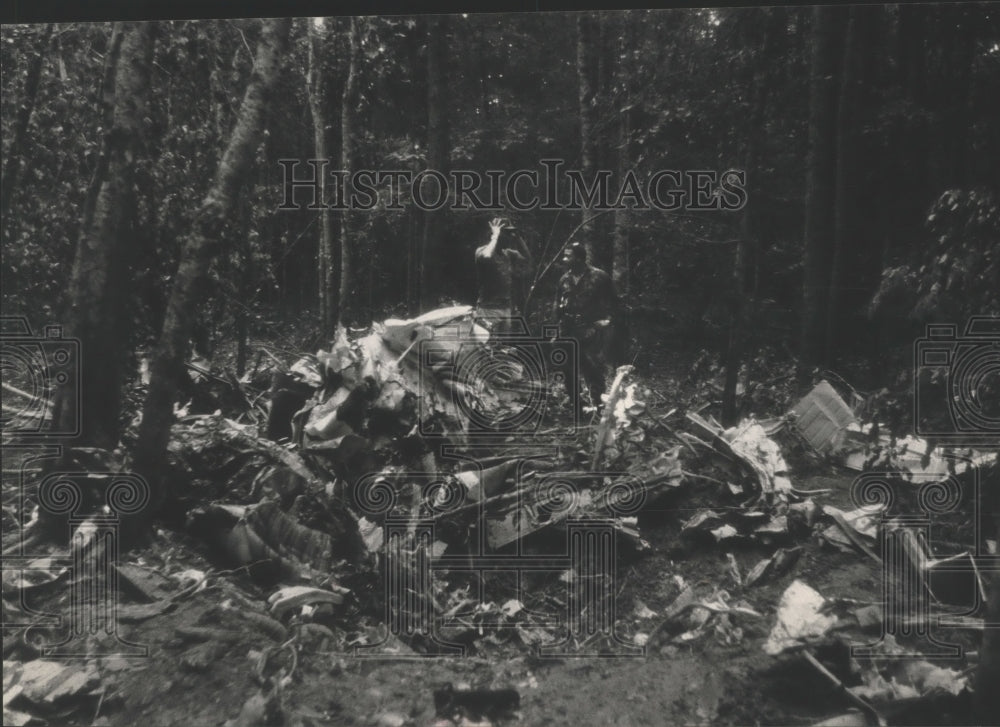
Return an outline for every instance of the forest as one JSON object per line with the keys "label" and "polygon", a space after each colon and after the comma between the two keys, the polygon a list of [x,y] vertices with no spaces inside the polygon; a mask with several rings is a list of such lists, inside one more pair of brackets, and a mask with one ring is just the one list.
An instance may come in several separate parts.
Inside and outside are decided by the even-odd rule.
{"label": "forest", "polygon": [[[999,716],[1000,631],[1000,7],[989,2],[401,15],[7,24],[0,31],[2,166],[4,724],[56,723],[405,724],[984,724]],[[601,511],[617,548],[601,568],[554,554]],[[549,610],[572,609],[585,592],[596,599],[588,632],[568,613],[569,640],[595,662],[565,657]],[[568,312],[589,292],[575,281],[607,273],[585,326]],[[493,307],[486,270],[494,250],[504,259],[502,302]],[[940,643],[898,614],[947,622]],[[90,619],[63,640],[49,613]],[[523,327],[513,336],[484,322],[494,308]],[[446,642],[462,651],[408,668]],[[168,658],[135,667],[141,645]],[[918,536],[903,513],[932,513]],[[520,573],[526,553],[546,563]]]}

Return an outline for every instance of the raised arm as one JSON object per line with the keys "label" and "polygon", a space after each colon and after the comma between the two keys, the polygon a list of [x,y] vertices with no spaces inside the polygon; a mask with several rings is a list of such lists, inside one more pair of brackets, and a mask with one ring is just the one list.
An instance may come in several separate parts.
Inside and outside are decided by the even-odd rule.
{"label": "raised arm", "polygon": [[491,258],[495,253],[501,230],[503,229],[503,221],[499,218],[495,218],[489,222],[491,233],[491,237],[489,242],[476,250],[476,258]]}

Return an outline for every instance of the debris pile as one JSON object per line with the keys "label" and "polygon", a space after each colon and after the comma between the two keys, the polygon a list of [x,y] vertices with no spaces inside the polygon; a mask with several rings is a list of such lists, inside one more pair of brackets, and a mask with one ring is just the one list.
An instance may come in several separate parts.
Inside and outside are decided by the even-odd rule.
{"label": "debris pile", "polygon": [[[763,632],[761,651],[774,660],[804,659],[856,710],[828,724],[884,724],[905,705],[930,696],[956,698],[970,689],[965,671],[924,659],[913,628],[873,589],[868,598],[826,598],[806,582],[807,562],[836,556],[866,569],[872,585],[886,581],[886,599],[911,586],[924,594],[924,609],[905,618],[946,618],[953,628],[974,631],[985,626],[965,605],[985,601],[985,587],[976,567],[982,546],[996,550],[996,539],[960,537],[961,501],[951,493],[992,462],[986,454],[949,452],[879,434],[877,423],[863,423],[829,383],[822,381],[781,419],[746,419],[727,429],[699,410],[658,412],[630,367],[620,367],[602,405],[589,422],[573,420],[565,376],[543,345],[490,339],[466,307],[452,307],[409,320],[387,320],[351,340],[342,331],[332,346],[273,373],[266,421],[253,398],[228,413],[179,414],[169,447],[183,534],[160,532],[169,549],[157,562],[116,563],[117,623],[137,625],[171,618],[182,669],[198,673],[247,638],[261,641],[250,651],[257,689],[227,724],[254,724],[290,713],[284,695],[307,653],[379,655],[557,653],[665,653],[711,639],[729,648]],[[115,660],[100,660],[78,667],[43,661],[26,628],[4,633],[4,724],[114,707]],[[63,560],[40,556],[4,573],[4,621],[39,626],[21,605],[82,584],[93,574],[72,573]],[[674,563],[654,576],[662,583],[655,609],[630,591],[630,609],[614,611],[627,584],[614,579],[662,545],[723,563],[718,580],[685,577]],[[509,719],[521,707],[517,690],[445,685],[433,694],[440,724],[488,724]],[[785,455],[793,439],[855,480],[852,486],[806,488]],[[918,501],[937,505],[935,527],[952,528],[953,552],[941,553],[897,510]],[[572,606],[582,600],[619,618],[613,628],[574,632]],[[886,547],[911,581],[894,590]],[[826,655],[860,643],[871,646],[833,664]],[[408,717],[387,710],[376,719],[379,724],[407,724]],[[200,542],[206,561],[184,561],[191,542]]]}

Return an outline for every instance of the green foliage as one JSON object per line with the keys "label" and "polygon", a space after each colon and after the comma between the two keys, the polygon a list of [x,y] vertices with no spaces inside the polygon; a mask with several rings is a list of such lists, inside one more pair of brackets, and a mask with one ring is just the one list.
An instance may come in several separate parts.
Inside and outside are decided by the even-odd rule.
{"label": "green foliage", "polygon": [[928,242],[915,247],[910,259],[903,264],[886,269],[871,305],[873,313],[880,314],[892,308],[910,311],[909,316],[917,322],[949,322],[961,324],[972,315],[1000,315],[1000,202],[994,192],[984,189],[948,190],[937,199],[927,217]]}
{"label": "green foliage", "polygon": [[101,148],[99,105],[101,62],[110,28],[105,24],[59,26],[51,48],[37,48],[37,27],[4,25],[0,36],[1,62],[4,68],[2,102],[0,107],[5,157],[10,150],[17,107],[25,102],[23,86],[31,53],[39,52],[45,55],[34,111],[26,133],[27,152],[23,161],[19,187],[15,190],[10,214],[3,224],[3,299],[5,312],[30,313],[48,321],[59,315],[64,306],[84,201]]}

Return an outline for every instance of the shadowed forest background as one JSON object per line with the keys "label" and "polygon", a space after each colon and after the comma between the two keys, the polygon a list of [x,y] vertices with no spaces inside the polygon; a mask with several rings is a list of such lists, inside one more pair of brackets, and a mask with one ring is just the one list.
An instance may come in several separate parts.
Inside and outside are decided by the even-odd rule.
{"label": "shadowed forest background", "polygon": [[[536,169],[540,159],[562,158],[571,169],[635,170],[641,180],[660,169],[747,169],[750,202],[743,213],[606,213],[580,231],[637,313],[657,314],[701,335],[728,327],[731,292],[745,299],[748,321],[821,362],[884,348],[901,330],[895,317],[914,311],[912,300],[887,307],[888,327],[873,324],[867,310],[884,274],[905,264],[919,271],[943,236],[968,238],[963,226],[996,223],[995,201],[984,191],[998,186],[1000,138],[996,122],[1000,68],[997,10],[985,4],[816,8],[633,11],[587,15],[550,14],[343,18],[294,21],[246,173],[220,236],[202,292],[213,327],[238,334],[268,321],[311,316],[361,325],[390,311],[414,313],[443,301],[475,299],[472,251],[485,241],[487,212],[420,212],[404,197],[405,212],[376,210],[349,215],[278,211],[285,192],[279,158],[344,160],[346,169]],[[230,140],[260,35],[259,20],[154,23],[128,70],[145,78],[133,97],[115,96],[113,60],[122,60],[110,25],[7,26],[3,38],[4,238],[4,310],[49,319],[65,317],[74,258],[113,147],[117,105],[133,104],[142,111],[128,141],[134,182],[118,204],[126,232],[114,255],[122,284],[113,287],[132,350],[158,336],[182,241]],[[540,262],[581,222],[580,213],[535,211],[511,215]],[[969,286],[992,270],[970,258],[962,287],[969,310],[954,310],[936,300],[952,318],[996,303]],[[950,189],[955,197],[928,227],[931,205]],[[743,263],[738,286],[730,283],[738,255]]]}

